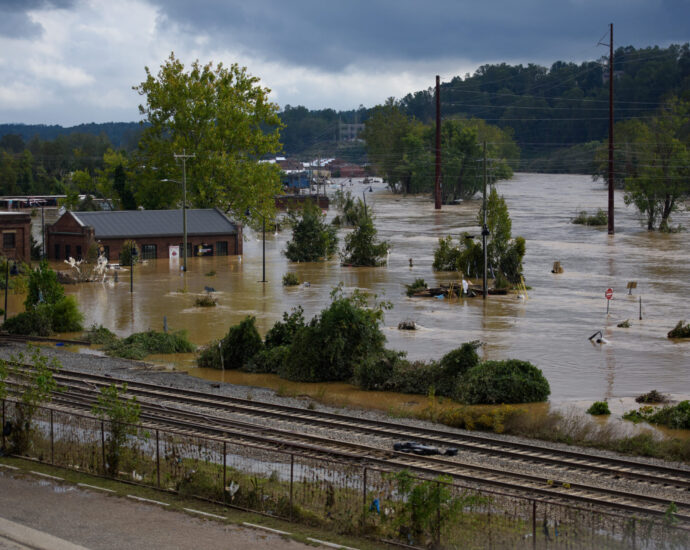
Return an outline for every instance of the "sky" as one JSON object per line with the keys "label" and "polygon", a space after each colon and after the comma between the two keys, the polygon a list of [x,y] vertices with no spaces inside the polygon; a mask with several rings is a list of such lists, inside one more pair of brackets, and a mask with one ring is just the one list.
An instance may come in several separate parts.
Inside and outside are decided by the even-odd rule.
{"label": "sky", "polygon": [[0,0],[0,123],[53,124],[68,126],[84,123],[138,121],[141,98],[132,88],[145,80],[145,65],[154,73],[172,52],[187,65],[194,61],[244,65],[271,93],[270,97],[282,109],[287,105],[344,110],[369,107],[433,86],[437,74],[443,81],[475,71],[480,65],[494,63],[536,63],[547,67],[557,60],[579,62],[607,56],[608,49],[597,42],[608,42],[608,24],[614,22],[614,45],[640,47],[690,42],[690,0],[382,0]]}

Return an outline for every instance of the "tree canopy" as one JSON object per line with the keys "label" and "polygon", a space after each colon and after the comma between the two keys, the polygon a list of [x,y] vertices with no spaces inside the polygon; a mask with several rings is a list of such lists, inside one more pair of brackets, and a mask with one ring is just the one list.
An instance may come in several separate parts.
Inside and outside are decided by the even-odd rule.
{"label": "tree canopy", "polygon": [[187,153],[195,157],[186,161],[187,202],[196,207],[219,207],[225,211],[231,210],[241,218],[247,209],[266,215],[273,211],[273,196],[280,191],[279,171],[275,165],[261,162],[262,157],[279,151],[281,122],[278,116],[278,107],[268,100],[269,89],[259,86],[259,79],[248,74],[247,69],[236,64],[226,67],[222,63],[201,65],[197,59],[187,70],[172,52],[155,76],[146,66],[146,80],[133,88],[145,99],[139,109],[146,122],[139,144],[138,202],[147,208],[164,208],[175,206],[182,196],[182,165],[173,155]]}

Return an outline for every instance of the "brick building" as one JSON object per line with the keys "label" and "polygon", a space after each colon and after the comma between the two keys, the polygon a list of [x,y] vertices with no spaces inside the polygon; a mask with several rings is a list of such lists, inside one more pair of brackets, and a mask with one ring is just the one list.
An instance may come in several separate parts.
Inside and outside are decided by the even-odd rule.
{"label": "brick building", "polygon": [[31,232],[31,218],[29,213],[0,212],[0,231],[2,235],[0,254],[7,258],[21,260],[26,262],[30,262],[31,254],[31,246],[30,242]]}
{"label": "brick building", "polygon": [[[179,254],[183,240],[183,218],[181,210],[135,210],[123,211],[66,212],[53,224],[46,227],[46,256],[52,260],[63,260],[72,257],[77,259],[85,257],[90,247],[96,242],[110,261],[118,260],[124,241],[133,239],[137,244],[143,259],[168,258],[171,247],[176,247]],[[198,255],[242,255],[242,226],[233,222],[219,209],[187,209],[187,257]]]}

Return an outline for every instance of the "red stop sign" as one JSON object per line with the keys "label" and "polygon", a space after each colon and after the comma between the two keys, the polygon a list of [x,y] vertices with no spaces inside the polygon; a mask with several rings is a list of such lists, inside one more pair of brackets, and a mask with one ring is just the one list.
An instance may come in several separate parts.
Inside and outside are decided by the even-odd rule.
{"label": "red stop sign", "polygon": [[605,293],[605,295],[606,299],[611,300],[613,296],[613,290],[612,288],[608,288]]}

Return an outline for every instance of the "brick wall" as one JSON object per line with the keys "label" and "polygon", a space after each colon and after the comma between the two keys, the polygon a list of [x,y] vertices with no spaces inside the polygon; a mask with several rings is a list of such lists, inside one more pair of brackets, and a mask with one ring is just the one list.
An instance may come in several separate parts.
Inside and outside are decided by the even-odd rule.
{"label": "brick wall", "polygon": [[30,241],[31,231],[31,216],[27,213],[3,213],[0,217],[0,250],[0,254],[8,258],[29,262],[31,253]]}

